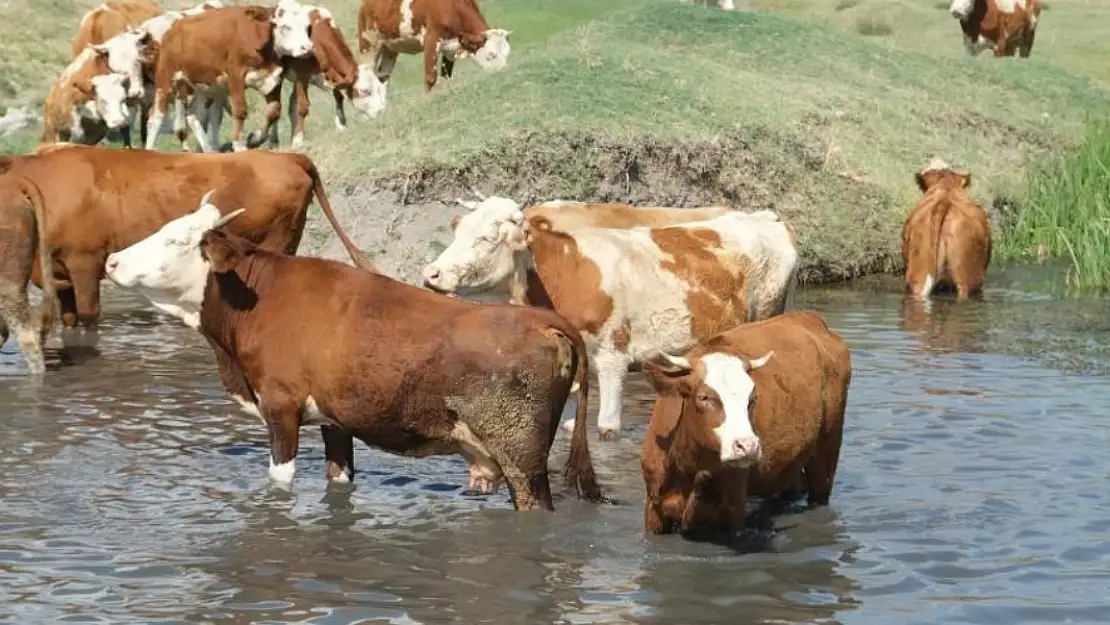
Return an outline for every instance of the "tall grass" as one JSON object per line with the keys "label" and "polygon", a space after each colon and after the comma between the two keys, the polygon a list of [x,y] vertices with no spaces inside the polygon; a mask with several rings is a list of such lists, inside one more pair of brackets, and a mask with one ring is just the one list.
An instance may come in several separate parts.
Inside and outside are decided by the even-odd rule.
{"label": "tall grass", "polygon": [[1066,278],[1069,286],[1081,290],[1110,290],[1110,121],[1089,121],[1078,148],[1047,157],[1045,161],[1030,168],[1028,198],[1004,232],[1000,247],[1001,257],[1008,258],[1049,257],[1066,259],[1072,264]]}

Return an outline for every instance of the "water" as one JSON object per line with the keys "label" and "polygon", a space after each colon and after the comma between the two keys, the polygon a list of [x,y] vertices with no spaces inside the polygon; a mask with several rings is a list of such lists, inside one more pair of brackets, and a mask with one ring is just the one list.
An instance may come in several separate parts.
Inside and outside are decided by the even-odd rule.
{"label": "water", "polygon": [[[198,336],[109,287],[105,323],[98,344],[74,351],[73,362],[37,385],[22,378],[22,360],[10,344],[0,358],[4,429],[0,439],[0,623],[467,623],[1044,623],[1105,621],[1110,611],[1110,498],[1105,484],[1110,460],[1110,387],[1105,376],[1110,333],[1104,300],[1060,299],[1026,271],[994,271],[985,301],[967,306],[939,300],[930,313],[903,306],[896,281],[880,280],[850,288],[816,289],[800,292],[798,304],[820,310],[853,348],[854,369],[840,469],[831,507],[811,510],[800,507],[775,518],[774,527],[725,546],[644,535],[638,452],[652,393],[637,376],[624,399],[630,425],[620,443],[591,443],[603,485],[624,504],[606,508],[580,502],[557,480],[557,513],[515,514],[504,494],[483,499],[463,496],[467,470],[460,458],[408,460],[358,448],[354,490],[325,488],[320,435],[306,428],[292,493],[268,486],[265,429],[224,398],[208,348]],[[561,433],[552,463],[561,466],[568,442]]]}

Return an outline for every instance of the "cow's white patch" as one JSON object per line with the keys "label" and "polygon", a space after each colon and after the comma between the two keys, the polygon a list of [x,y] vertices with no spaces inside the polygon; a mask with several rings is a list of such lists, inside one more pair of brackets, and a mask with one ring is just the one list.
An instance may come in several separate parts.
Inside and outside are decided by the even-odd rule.
{"label": "cow's white patch", "polygon": [[759,461],[761,454],[761,444],[752,427],[748,407],[754,383],[746,370],[741,359],[731,355],[720,353],[712,353],[702,356],[701,361],[705,367],[705,384],[716,392],[722,403],[725,415],[724,423],[713,430],[720,443],[720,458],[722,462],[749,465]]}
{"label": "cow's white patch", "polygon": [[343,427],[335,419],[321,412],[314,398],[311,395],[306,398],[302,413],[302,425],[329,425]]}
{"label": "cow's white patch", "polygon": [[930,296],[935,285],[935,276],[931,273],[927,275],[919,293],[920,297],[926,297]]}
{"label": "cow's white patch", "polygon": [[249,401],[244,397],[234,394],[229,394],[232,400],[236,402],[244,412],[261,420],[265,426],[265,420],[262,415],[258,405],[254,402]]}
{"label": "cow's white patch", "polygon": [[271,455],[269,470],[269,475],[272,480],[284,484],[290,484],[293,479],[295,471],[295,459],[281,464],[275,464]]}
{"label": "cow's white patch", "polygon": [[277,66],[270,69],[251,70],[247,72],[245,81],[247,86],[255,89],[264,95],[269,93],[279,86],[283,78],[284,70],[281,66]]}
{"label": "cow's white patch", "polygon": [[303,147],[305,142],[304,133],[302,132],[297,132],[292,137],[290,145],[291,149],[299,149]]}
{"label": "cow's white patch", "polygon": [[565,403],[560,418],[562,427],[568,432],[572,432],[575,422],[578,404],[578,398],[574,395],[569,395]]}
{"label": "cow's white patch", "polygon": [[350,482],[350,476],[348,470],[350,469],[344,468],[340,473],[331,477],[330,480],[332,483],[341,484],[346,484]]}
{"label": "cow's white patch", "polygon": [[1012,14],[1018,9],[1025,10],[1026,6],[1025,0],[995,0],[995,4],[999,11],[1008,14]]}
{"label": "cow's white patch", "polygon": [[733,0],[721,0],[719,5],[722,10],[731,11],[736,9],[734,5]]}
{"label": "cow's white patch", "polygon": [[401,14],[399,26],[399,33],[402,38],[413,38],[415,34],[413,22],[414,17],[413,8],[413,0],[402,0],[401,5]]}
{"label": "cow's white patch", "polygon": [[464,422],[457,421],[453,427],[450,436],[452,440],[458,443],[460,451],[468,463],[472,480],[478,478],[485,481],[495,488],[497,484],[503,477],[502,469],[484,444]]}
{"label": "cow's white patch", "polygon": [[952,16],[962,21],[967,19],[970,15],[974,7],[974,0],[953,0],[950,5],[949,10]]}

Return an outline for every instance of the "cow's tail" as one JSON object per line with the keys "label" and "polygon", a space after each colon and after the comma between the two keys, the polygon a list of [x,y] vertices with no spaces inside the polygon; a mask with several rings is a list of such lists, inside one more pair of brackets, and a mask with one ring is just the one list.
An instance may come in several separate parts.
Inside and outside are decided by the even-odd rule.
{"label": "cow's tail", "polygon": [[315,165],[310,159],[304,157],[306,170],[312,178],[314,193],[317,200],[327,219],[356,266],[365,270],[377,273],[376,267],[372,260],[354,244],[341,227],[330,204],[323,182]]}
{"label": "cow's tail", "polygon": [[20,183],[23,190],[33,207],[36,226],[36,242],[42,279],[42,300],[40,310],[40,340],[44,341],[52,330],[57,319],[59,311],[59,305],[54,278],[52,259],[53,255],[47,236],[47,220],[45,206],[45,201],[38,186],[29,179],[24,178]]}
{"label": "cow's tail", "polygon": [[938,199],[940,206],[934,206],[932,213],[933,220],[933,238],[927,247],[931,252],[932,256],[929,264],[931,273],[938,279],[940,278],[940,266],[941,259],[940,248],[942,237],[942,230],[952,202],[950,198],[942,196]]}
{"label": "cow's tail", "polygon": [[589,393],[589,377],[588,354],[583,340],[576,332],[572,333],[560,328],[552,328],[556,341],[562,343],[560,353],[570,353],[574,368],[574,379],[569,392],[576,394],[576,409],[575,422],[571,436],[570,451],[564,470],[564,476],[574,484],[579,498],[594,502],[604,502],[608,501],[601,492],[593,466],[587,438],[587,405]]}

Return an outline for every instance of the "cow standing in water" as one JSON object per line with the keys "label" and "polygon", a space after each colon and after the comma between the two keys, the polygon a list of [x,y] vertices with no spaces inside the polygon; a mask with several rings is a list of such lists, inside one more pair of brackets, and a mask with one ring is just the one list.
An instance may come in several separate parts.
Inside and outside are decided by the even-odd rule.
{"label": "cow standing in water", "polygon": [[1035,33],[1042,8],[1039,0],[953,0],[950,6],[950,13],[960,24],[966,49],[969,55],[975,56],[985,49],[994,49],[994,57],[1013,56],[1016,52],[1023,58],[1029,57],[1035,40]]}
{"label": "cow standing in water", "polygon": [[333,261],[268,252],[221,229],[234,213],[222,218],[218,208],[206,202],[197,211],[168,223],[155,234],[107,258],[107,276],[121,286],[138,290],[155,304],[187,321],[205,337],[216,354],[224,387],[246,410],[261,417],[270,431],[270,477],[281,484],[292,481],[301,425],[320,424],[324,440],[327,479],[347,483],[353,475],[353,438],[391,453],[413,457],[462,454],[470,466],[471,482],[488,490],[507,480],[516,509],[553,508],[546,461],[568,396],[578,390],[578,417],[566,470],[582,497],[596,501],[602,499],[590,459],[584,415],[589,383],[586,347],[577,331],[555,312],[531,307],[482,305],[450,298]]}

